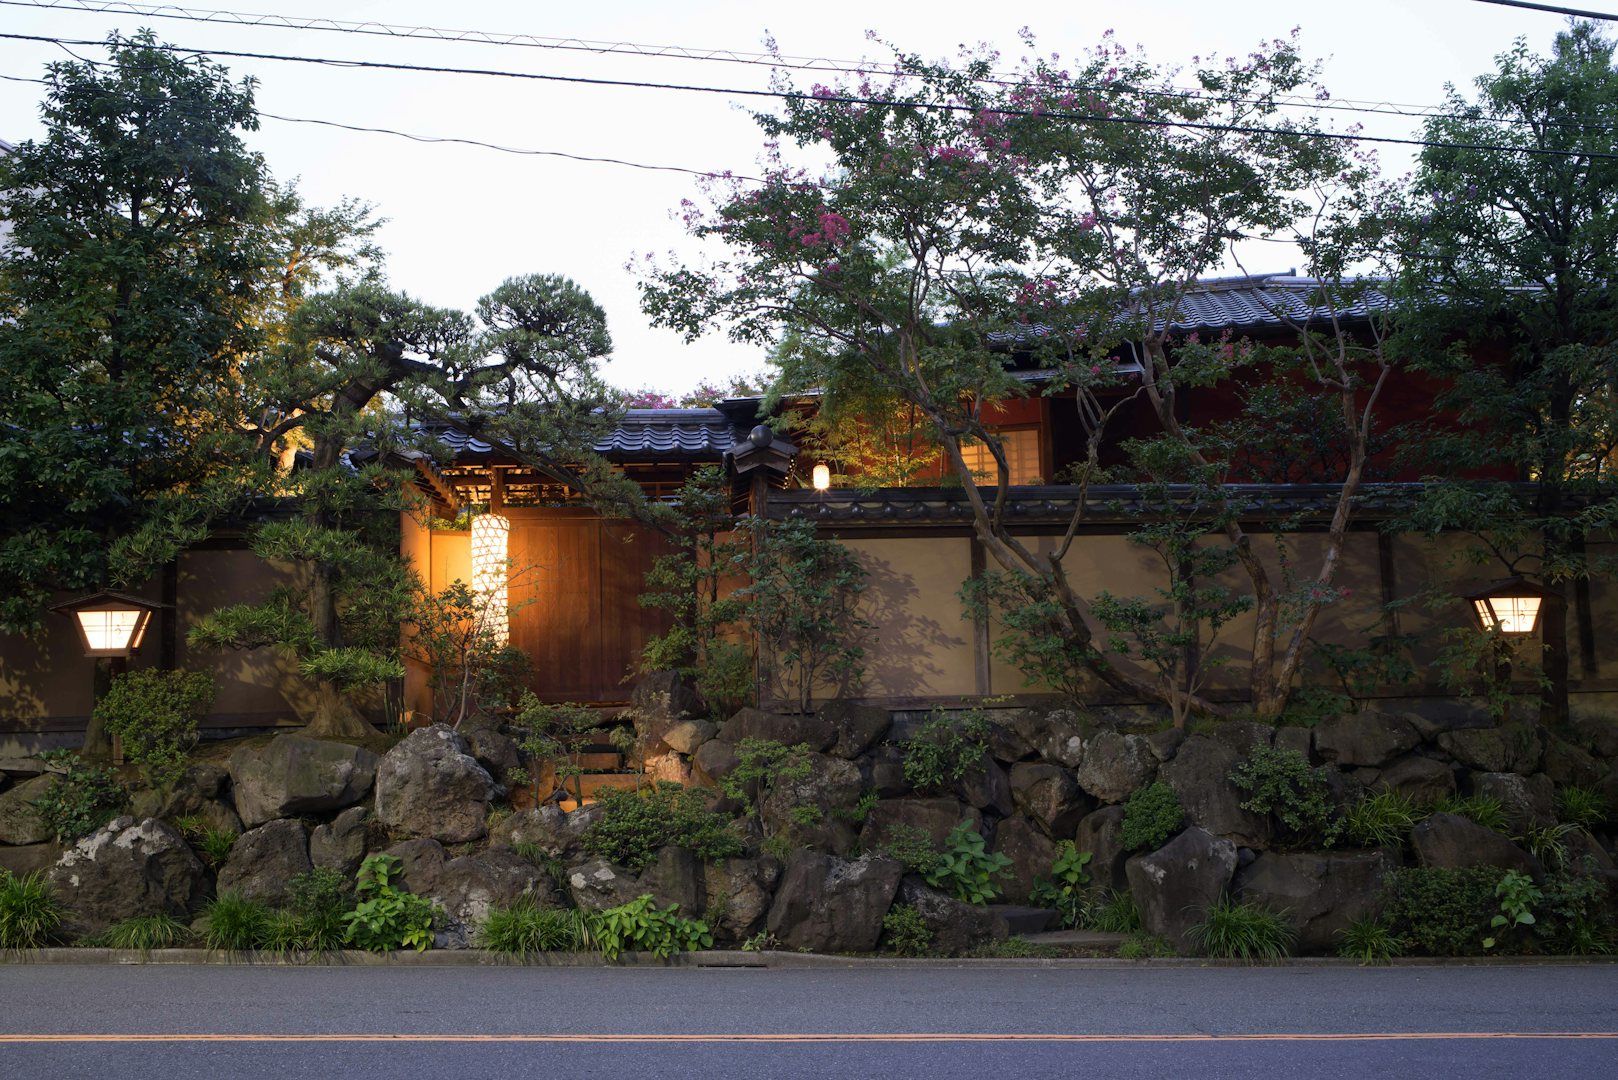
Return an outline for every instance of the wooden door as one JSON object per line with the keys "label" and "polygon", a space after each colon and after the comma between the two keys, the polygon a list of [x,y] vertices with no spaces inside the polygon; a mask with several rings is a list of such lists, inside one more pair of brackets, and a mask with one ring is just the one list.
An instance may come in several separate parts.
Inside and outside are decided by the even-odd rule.
{"label": "wooden door", "polygon": [[623,521],[604,521],[590,514],[563,510],[508,510],[513,581],[510,593],[511,643],[527,653],[533,664],[531,687],[543,701],[592,703],[624,702],[630,697],[627,678],[635,668],[647,638],[667,630],[668,620],[664,612],[639,606],[644,574],[657,556],[671,548],[658,533]]}

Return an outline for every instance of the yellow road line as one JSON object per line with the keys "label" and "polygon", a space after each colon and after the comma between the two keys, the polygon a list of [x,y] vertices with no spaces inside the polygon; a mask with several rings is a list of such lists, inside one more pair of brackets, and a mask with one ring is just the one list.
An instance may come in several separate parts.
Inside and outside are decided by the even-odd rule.
{"label": "yellow road line", "polygon": [[300,1033],[296,1034],[244,1033],[161,1033],[0,1034],[0,1043],[231,1043],[338,1043],[409,1042],[432,1043],[854,1043],[999,1042],[1102,1043],[1428,1041],[1471,1040],[1618,1040],[1618,1032],[1524,1032],[1450,1032],[1155,1034],[971,1033],[859,1033],[567,1034]]}

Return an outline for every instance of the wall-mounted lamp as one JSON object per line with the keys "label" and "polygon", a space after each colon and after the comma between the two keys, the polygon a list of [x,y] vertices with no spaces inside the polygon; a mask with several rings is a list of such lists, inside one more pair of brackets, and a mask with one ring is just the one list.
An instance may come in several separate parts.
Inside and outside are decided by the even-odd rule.
{"label": "wall-mounted lamp", "polygon": [[1538,626],[1545,601],[1555,594],[1517,575],[1462,594],[1463,598],[1471,603],[1473,614],[1480,628],[1487,632],[1497,629],[1504,635],[1526,635],[1534,633]]}
{"label": "wall-mounted lamp", "polygon": [[140,649],[149,628],[153,614],[168,605],[117,592],[103,591],[53,606],[52,610],[71,617],[86,657],[96,660],[92,688],[92,710],[81,749],[85,758],[102,759],[115,755],[115,746],[105,730],[104,723],[96,718],[94,706],[106,695],[114,678],[126,669],[128,659]]}

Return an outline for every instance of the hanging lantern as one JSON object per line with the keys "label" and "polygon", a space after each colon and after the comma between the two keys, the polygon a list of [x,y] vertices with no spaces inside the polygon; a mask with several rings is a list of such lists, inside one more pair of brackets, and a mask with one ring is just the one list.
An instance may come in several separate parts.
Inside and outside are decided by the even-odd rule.
{"label": "hanging lantern", "polygon": [[1518,575],[1463,594],[1464,599],[1470,602],[1478,625],[1485,631],[1497,630],[1504,635],[1526,635],[1534,633],[1538,627],[1544,603],[1555,595]]}
{"label": "hanging lantern", "polygon": [[508,587],[508,545],[510,522],[503,514],[478,514],[472,519],[471,536],[472,591],[483,606],[486,626],[495,641],[504,646],[509,640]]}
{"label": "hanging lantern", "polygon": [[814,489],[821,491],[828,490],[831,485],[831,473],[828,465],[824,463],[814,465],[812,472],[812,481]]}
{"label": "hanging lantern", "polygon": [[150,624],[153,613],[165,605],[120,593],[103,591],[55,606],[51,609],[71,616],[87,658],[129,658],[140,648]]}

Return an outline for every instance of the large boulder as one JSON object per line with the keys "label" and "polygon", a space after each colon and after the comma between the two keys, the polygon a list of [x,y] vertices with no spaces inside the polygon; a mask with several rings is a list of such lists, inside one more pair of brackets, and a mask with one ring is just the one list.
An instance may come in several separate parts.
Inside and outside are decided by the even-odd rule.
{"label": "large boulder", "polygon": [[1086,734],[1090,726],[1080,712],[1065,705],[1037,705],[1022,710],[1010,717],[1010,724],[1018,735],[1039,757],[1047,762],[1071,769],[1078,767],[1083,761]]}
{"label": "large boulder", "polygon": [[1009,936],[1007,923],[988,907],[967,904],[928,886],[922,878],[908,874],[901,881],[898,900],[915,908],[932,936],[933,950],[945,956],[959,955]]}
{"label": "large boulder", "polygon": [[1400,715],[1369,711],[1349,715],[1320,723],[1314,730],[1314,750],[1321,758],[1340,767],[1359,766],[1379,767],[1422,744],[1421,736],[1412,724]]}
{"label": "large boulder", "polygon": [[74,845],[48,873],[49,886],[70,913],[68,931],[83,935],[96,933],[114,924],[133,917],[165,913],[187,922],[206,899],[209,884],[206,869],[179,833],[161,820],[118,817]]}
{"label": "large boulder", "polygon": [[1094,736],[1085,747],[1082,763],[1078,766],[1075,776],[1079,787],[1102,803],[1121,803],[1136,789],[1151,779],[1157,770],[1158,762],[1147,739],[1140,735],[1103,731]]}
{"label": "large boulder", "polygon": [[43,873],[49,870],[62,855],[62,847],[54,841],[20,846],[0,845],[0,870],[5,870],[18,877],[25,877],[36,872]]}
{"label": "large boulder", "polygon": [[448,917],[474,932],[487,917],[491,908],[509,906],[525,896],[544,907],[558,907],[561,902],[555,883],[543,869],[507,849],[496,848],[446,860],[437,870],[430,885],[421,894],[440,903]]}
{"label": "large boulder", "polygon": [[229,767],[236,809],[245,827],[252,828],[271,820],[339,809],[359,802],[370,789],[377,772],[378,756],[364,748],[292,734],[282,734],[261,746],[241,746],[231,755]]}
{"label": "large boulder", "polygon": [[1226,720],[1214,724],[1209,733],[1210,737],[1232,749],[1241,759],[1249,756],[1255,747],[1272,747],[1276,729],[1270,724],[1252,720]]}
{"label": "large boulder", "polygon": [[1009,764],[1035,757],[1037,753],[1018,728],[1016,718],[1022,714],[1020,710],[1009,720],[1002,719],[996,714],[992,714],[988,728],[987,750],[995,760]]}
{"label": "large boulder", "polygon": [[1545,774],[1558,786],[1595,787],[1607,773],[1607,767],[1585,750],[1552,734],[1546,740],[1543,764]]}
{"label": "large boulder", "polygon": [[951,831],[964,820],[970,822],[974,830],[981,831],[982,821],[980,813],[953,798],[917,798],[883,799],[877,802],[866,817],[860,840],[862,848],[869,850],[883,850],[895,826],[924,832],[935,847],[941,846]]}
{"label": "large boulder", "polygon": [[1178,952],[1189,955],[1197,950],[1189,931],[1204,919],[1206,910],[1219,900],[1230,882],[1238,862],[1236,844],[1193,825],[1157,851],[1131,858],[1126,865],[1127,878],[1145,930],[1163,938]]}
{"label": "large boulder", "polygon": [[805,756],[808,771],[803,777],[778,778],[760,804],[760,816],[769,832],[790,835],[796,844],[844,855],[854,847],[856,835],[848,816],[861,796],[862,780],[859,769],[852,761],[820,754],[809,754]]}
{"label": "large boulder", "polygon": [[1235,896],[1282,915],[1297,930],[1296,951],[1303,954],[1334,953],[1341,942],[1340,933],[1352,923],[1375,915],[1384,879],[1398,859],[1383,851],[1318,853],[1260,853],[1255,860],[1237,871],[1231,888]]}
{"label": "large boulder", "polygon": [[1018,816],[1002,820],[995,829],[991,850],[1007,857],[1011,863],[998,880],[1002,888],[1002,897],[1007,903],[1028,903],[1033,885],[1040,879],[1049,877],[1057,854],[1057,845],[1026,818]]}
{"label": "large boulder", "polygon": [[296,820],[275,820],[250,830],[237,839],[226,862],[218,874],[218,891],[235,893],[247,899],[278,907],[288,900],[288,884],[290,879],[311,869],[307,835],[302,823]]}
{"label": "large boulder", "polygon": [[971,807],[1001,816],[1012,814],[1014,806],[1006,770],[985,751],[976,762],[968,764],[962,776],[954,785],[954,792]]}
{"label": "large boulder", "polygon": [[509,787],[508,778],[510,771],[523,766],[522,753],[514,739],[500,730],[495,719],[484,714],[476,714],[455,730],[466,743],[468,751],[499,784]]}
{"label": "large boulder", "polygon": [[309,859],[313,866],[335,870],[346,877],[354,874],[363,860],[366,849],[366,824],[369,813],[362,807],[352,807],[339,813],[332,822],[318,826],[311,832],[309,840]]}
{"label": "large boulder", "polygon": [[745,941],[761,930],[770,908],[774,892],[782,873],[782,864],[773,857],[765,856],[756,859],[728,858],[703,866],[705,910],[716,915],[710,928],[717,940],[735,943]]}
{"label": "large boulder", "polygon": [[867,854],[854,861],[802,850],[795,853],[784,873],[766,922],[769,932],[788,948],[826,953],[863,952],[874,950],[882,930],[882,923],[895,898],[903,872],[900,862]]}
{"label": "large boulder", "polygon": [[184,817],[197,818],[206,829],[237,834],[244,832],[244,824],[234,809],[225,803],[230,776],[227,768],[207,763],[194,763],[187,768],[179,779],[167,788],[138,790],[130,798],[129,813],[137,818],[156,817],[172,822]]}
{"label": "large boulder", "polygon": [[1539,729],[1523,725],[1447,731],[1438,736],[1438,745],[1456,760],[1470,769],[1481,772],[1514,772],[1528,774],[1538,771],[1543,753],[1543,742]]}
{"label": "large boulder", "polygon": [[491,837],[491,844],[511,847],[533,843],[544,856],[571,861],[582,853],[585,833],[602,817],[601,805],[592,803],[569,812],[553,806],[524,809],[509,816],[494,827]]}
{"label": "large boulder", "polygon": [[0,844],[13,845],[31,845],[46,842],[52,838],[51,832],[34,808],[33,803],[46,795],[56,782],[55,775],[45,774],[21,782],[0,794]]}
{"label": "large boulder", "polygon": [[866,790],[875,791],[879,798],[886,799],[901,797],[911,793],[912,787],[904,773],[904,748],[891,744],[880,744],[859,759],[862,777]]}
{"label": "large boulder", "polygon": [[432,838],[448,843],[471,841],[485,836],[488,807],[497,790],[492,776],[468,753],[465,742],[445,725],[435,725],[416,730],[386,753],[376,771],[377,818],[396,834]]}
{"label": "large boulder", "polygon": [[663,744],[677,753],[689,756],[695,754],[702,745],[715,737],[719,726],[706,719],[690,719],[677,722],[663,734]]}
{"label": "large boulder", "polygon": [[1373,786],[1396,792],[1421,805],[1431,805],[1457,792],[1455,769],[1448,764],[1420,754],[1409,754],[1395,760],[1380,770]]}
{"label": "large boulder", "polygon": [[585,912],[596,912],[619,906],[634,900],[643,892],[638,876],[626,868],[613,864],[604,858],[595,858],[570,868],[567,877],[567,883],[575,906]]}
{"label": "large boulder", "polygon": [[1099,886],[1121,891],[1128,887],[1125,868],[1130,852],[1124,848],[1122,840],[1123,821],[1126,811],[1125,806],[1105,806],[1087,815],[1079,822],[1073,839],[1077,851],[1089,851],[1093,857],[1087,868],[1092,881]]}
{"label": "large boulder", "polygon": [[706,908],[705,879],[701,862],[689,849],[671,846],[666,846],[658,850],[651,864],[642,871],[639,880],[639,892],[653,896],[655,903],[661,907],[676,905],[681,916],[699,919]]}
{"label": "large boulder", "polygon": [[1475,795],[1496,800],[1500,803],[1512,828],[1520,833],[1531,826],[1548,826],[1556,822],[1554,785],[1548,776],[1542,774],[1526,777],[1516,773],[1484,773],[1474,772],[1471,777],[1471,786]]}
{"label": "large boulder", "polygon": [[693,779],[698,786],[717,787],[740,765],[734,744],[719,738],[714,738],[702,743],[692,757]]}
{"label": "large boulder", "polygon": [[857,758],[879,742],[888,733],[892,720],[890,712],[885,708],[838,699],[828,703],[819,710],[819,718],[830,725],[836,731],[836,739],[829,752],[838,757],[849,759]]}
{"label": "large boulder", "polygon": [[718,737],[735,745],[746,739],[756,739],[777,742],[790,747],[805,743],[812,752],[826,751],[838,741],[839,733],[832,723],[812,714],[779,714],[748,707],[740,710],[722,726]]}
{"label": "large boulder", "polygon": [[1268,817],[1241,808],[1242,795],[1229,780],[1229,775],[1243,756],[1223,742],[1204,736],[1193,736],[1186,739],[1173,760],[1160,766],[1159,778],[1173,788],[1183,807],[1188,821],[1216,835],[1229,838],[1240,846],[1262,848],[1267,846],[1271,833]]}
{"label": "large boulder", "polygon": [[1610,763],[1618,760],[1618,724],[1609,712],[1603,710],[1598,713],[1581,713],[1573,716],[1569,725],[1571,734],[1578,744],[1599,758]]}
{"label": "large boulder", "polygon": [[1446,813],[1434,813],[1412,829],[1410,839],[1412,848],[1421,865],[1457,869],[1479,866],[1489,866],[1539,876],[1542,870],[1536,860],[1505,836],[1463,817]]}
{"label": "large boulder", "polygon": [[687,678],[675,672],[655,672],[643,676],[636,684],[631,694],[630,714],[640,746],[647,752],[655,752],[661,747],[664,733],[681,721],[705,717],[708,711],[699,694]]}
{"label": "large boulder", "polygon": [[1094,804],[1080,789],[1071,772],[1060,767],[1042,762],[1018,762],[1010,769],[1010,787],[1015,808],[1032,820],[1049,836],[1059,840],[1071,837],[1074,829]]}

